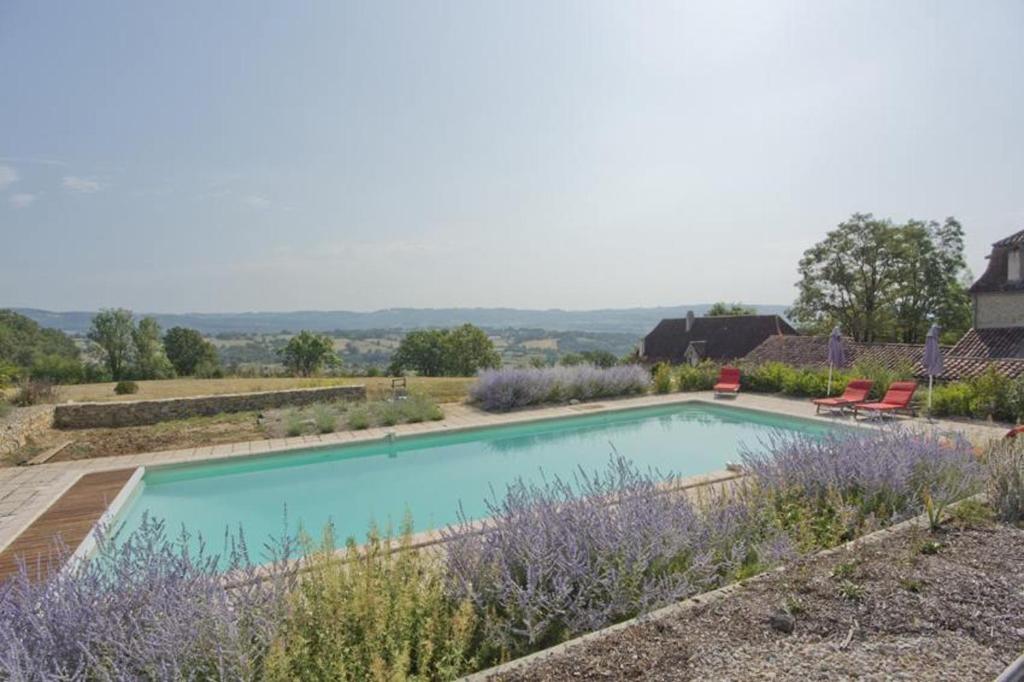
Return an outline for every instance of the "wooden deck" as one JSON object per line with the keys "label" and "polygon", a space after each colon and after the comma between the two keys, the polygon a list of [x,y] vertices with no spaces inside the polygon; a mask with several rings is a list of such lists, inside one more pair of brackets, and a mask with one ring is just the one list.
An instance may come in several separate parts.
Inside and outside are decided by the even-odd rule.
{"label": "wooden deck", "polygon": [[81,543],[134,472],[132,468],[87,474],[80,479],[45,511],[0,554],[0,582],[18,571],[18,557],[23,557],[32,568],[40,559],[43,567],[54,553],[59,538],[71,552]]}

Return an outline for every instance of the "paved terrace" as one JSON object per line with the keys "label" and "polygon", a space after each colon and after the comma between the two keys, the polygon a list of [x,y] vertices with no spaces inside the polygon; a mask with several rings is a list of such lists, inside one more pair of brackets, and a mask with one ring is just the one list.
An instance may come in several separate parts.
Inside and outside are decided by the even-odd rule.
{"label": "paved terrace", "polygon": [[[509,413],[491,414],[461,403],[443,405],[446,417],[443,421],[421,423],[282,439],[249,441],[232,444],[0,469],[0,551],[6,548],[38,519],[74,485],[76,497],[81,497],[81,486],[75,486],[84,475],[176,463],[191,462],[282,452],[313,447],[341,445],[380,439],[391,433],[401,436],[510,424],[538,419],[574,416],[638,407],[669,405],[695,401],[716,401],[710,391],[649,396],[526,409]],[[836,423],[851,423],[853,418],[823,414],[817,417],[810,401],[755,394],[742,394],[734,399],[729,398],[718,401],[723,404]],[[959,431],[978,445],[1003,435],[1005,427],[979,422],[939,421],[930,425],[926,420],[901,418],[901,421],[944,431]],[[103,496],[98,507],[105,507],[116,493],[106,487],[96,489],[92,497]],[[65,538],[70,545],[78,544],[76,539]],[[90,500],[89,508],[96,508],[96,500]],[[39,523],[31,530],[38,535]],[[119,473],[115,478],[128,477]]]}

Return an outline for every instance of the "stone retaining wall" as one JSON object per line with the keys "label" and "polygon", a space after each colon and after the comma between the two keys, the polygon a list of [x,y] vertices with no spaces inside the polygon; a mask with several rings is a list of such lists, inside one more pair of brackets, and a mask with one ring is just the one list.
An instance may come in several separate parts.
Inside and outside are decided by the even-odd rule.
{"label": "stone retaining wall", "polygon": [[0,420],[0,455],[4,455],[14,452],[25,445],[30,437],[51,427],[54,417],[54,405],[38,405],[24,408],[16,408],[7,416]]}
{"label": "stone retaining wall", "polygon": [[127,402],[77,403],[62,404],[55,407],[53,418],[54,427],[65,429],[137,426],[201,416],[209,416],[224,413],[253,411],[341,400],[366,400],[366,386],[359,385],[287,390],[280,391]]}

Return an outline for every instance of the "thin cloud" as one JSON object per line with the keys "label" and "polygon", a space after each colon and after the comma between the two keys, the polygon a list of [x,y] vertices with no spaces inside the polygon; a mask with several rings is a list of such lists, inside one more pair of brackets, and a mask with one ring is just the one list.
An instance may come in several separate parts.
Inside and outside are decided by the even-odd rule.
{"label": "thin cloud", "polygon": [[16,193],[9,196],[8,200],[11,205],[16,208],[25,208],[33,204],[38,198],[38,194],[26,193]]}
{"label": "thin cloud", "polygon": [[97,192],[103,189],[103,185],[98,181],[85,177],[69,175],[62,178],[62,184],[65,189],[76,193],[85,194],[89,194]]}
{"label": "thin cloud", "polygon": [[19,175],[13,167],[6,165],[0,165],[0,189],[4,189],[9,185],[15,182],[19,179]]}

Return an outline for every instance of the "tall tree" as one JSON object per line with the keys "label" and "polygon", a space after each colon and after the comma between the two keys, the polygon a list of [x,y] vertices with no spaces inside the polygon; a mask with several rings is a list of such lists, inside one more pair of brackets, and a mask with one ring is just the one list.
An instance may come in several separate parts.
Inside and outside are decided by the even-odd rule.
{"label": "tall tree", "polygon": [[154,317],[143,317],[132,331],[134,354],[133,376],[140,379],[162,379],[172,377],[174,373],[174,369],[166,354],[161,338],[161,328]]}
{"label": "tall tree", "polygon": [[704,315],[711,317],[722,316],[756,315],[758,310],[754,307],[744,305],[740,303],[728,303],[719,301],[713,304]]}
{"label": "tall tree", "polygon": [[325,366],[334,366],[341,363],[334,349],[332,338],[326,335],[304,330],[291,338],[281,353],[283,357],[285,366],[293,373],[302,376],[311,376],[319,372]]}
{"label": "tall tree", "polygon": [[964,253],[964,234],[960,223],[953,218],[948,218],[941,224],[934,222],[911,221],[898,232],[897,246],[898,280],[894,300],[895,335],[897,340],[908,343],[922,343],[933,320],[939,324],[946,334],[959,337],[969,328],[971,320],[970,300],[964,283],[966,268]]}
{"label": "tall tree", "polygon": [[807,329],[820,333],[837,324],[848,334],[860,341],[900,340],[916,342],[923,338],[931,319],[963,328],[967,303],[962,281],[965,270],[962,229],[954,218],[942,224],[911,221],[904,225],[874,218],[869,214],[855,214],[826,235],[825,239],[806,251],[799,264],[798,298],[790,312],[791,317]]}
{"label": "tall tree", "polygon": [[393,355],[390,370],[393,375],[412,370],[423,376],[471,376],[481,369],[500,366],[501,359],[491,340],[483,330],[469,323],[456,328],[447,330],[420,330],[408,332]]}
{"label": "tall tree", "polygon": [[412,370],[423,376],[444,376],[446,368],[446,359],[445,330],[413,330],[405,335],[392,356],[389,372],[396,375]]}
{"label": "tall tree", "polygon": [[216,369],[219,364],[216,348],[210,341],[206,340],[198,330],[182,327],[173,327],[166,332],[163,340],[167,356],[179,376],[192,376],[205,367],[207,371]]}
{"label": "tall tree", "polygon": [[492,341],[482,329],[468,323],[447,331],[444,342],[445,348],[444,374],[451,376],[473,376],[478,370],[498,367],[501,362],[500,356],[495,349]]}
{"label": "tall tree", "polygon": [[134,323],[131,311],[123,309],[104,309],[92,318],[87,337],[99,347],[104,363],[114,380],[126,379],[130,371],[134,347],[133,340]]}

